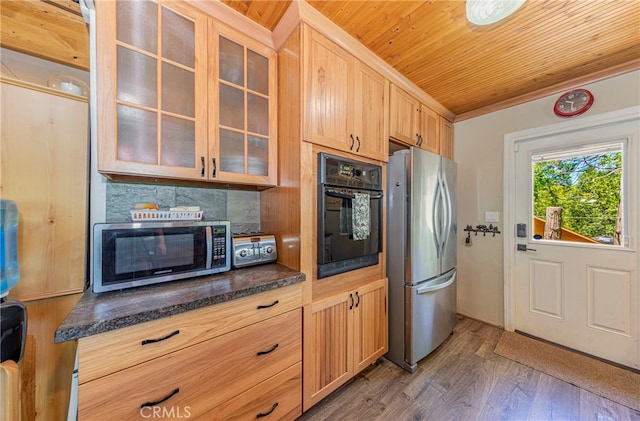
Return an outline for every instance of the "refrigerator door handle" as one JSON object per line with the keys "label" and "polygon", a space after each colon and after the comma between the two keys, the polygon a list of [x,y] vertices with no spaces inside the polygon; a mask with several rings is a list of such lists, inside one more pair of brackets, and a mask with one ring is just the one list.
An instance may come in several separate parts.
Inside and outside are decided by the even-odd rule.
{"label": "refrigerator door handle", "polygon": [[433,202],[432,217],[432,224],[434,231],[434,240],[436,247],[436,254],[439,259],[441,256],[441,243],[440,243],[442,224],[442,217],[441,213],[442,209],[441,202],[441,197],[442,193],[441,188],[441,180],[439,174],[435,184],[435,189]]}
{"label": "refrigerator door handle", "polygon": [[441,247],[442,247],[442,255],[444,255],[444,251],[449,239],[451,225],[452,221],[451,198],[446,177],[447,176],[443,176],[442,181],[443,198],[442,203],[444,210],[445,217],[443,226],[444,236]]}
{"label": "refrigerator door handle", "polygon": [[436,285],[431,285],[416,289],[417,294],[423,294],[432,292],[440,290],[448,287],[454,283],[457,274],[454,270],[453,274],[448,274],[433,281],[445,281],[441,282],[434,284]]}

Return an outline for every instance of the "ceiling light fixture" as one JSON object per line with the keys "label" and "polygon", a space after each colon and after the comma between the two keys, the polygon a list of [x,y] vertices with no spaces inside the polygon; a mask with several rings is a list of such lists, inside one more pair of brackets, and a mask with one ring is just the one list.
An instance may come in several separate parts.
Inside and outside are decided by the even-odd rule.
{"label": "ceiling light fixture", "polygon": [[524,4],[525,0],[466,0],[466,15],[468,20],[472,23],[478,25],[488,25],[500,21],[513,13]]}

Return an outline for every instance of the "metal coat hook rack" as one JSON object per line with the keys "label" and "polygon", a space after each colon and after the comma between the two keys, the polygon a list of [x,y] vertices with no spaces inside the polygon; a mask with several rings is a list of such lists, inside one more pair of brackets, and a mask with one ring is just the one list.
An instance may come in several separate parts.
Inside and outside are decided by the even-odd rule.
{"label": "metal coat hook rack", "polygon": [[494,238],[496,234],[501,234],[497,226],[489,225],[477,225],[475,228],[470,225],[467,225],[464,230],[468,232],[467,238],[471,238],[471,232],[474,232],[476,237],[480,231],[485,237],[487,233],[491,233]]}

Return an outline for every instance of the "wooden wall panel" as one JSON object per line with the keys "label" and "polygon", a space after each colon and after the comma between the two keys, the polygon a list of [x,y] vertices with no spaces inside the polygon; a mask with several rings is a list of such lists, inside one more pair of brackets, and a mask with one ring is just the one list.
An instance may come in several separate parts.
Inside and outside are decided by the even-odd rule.
{"label": "wooden wall panel", "polygon": [[23,85],[8,79],[2,79],[2,124],[0,185],[3,198],[14,200],[17,204],[19,213],[18,238],[18,253],[20,269],[20,281],[10,292],[10,297],[24,301],[50,297],[83,291],[85,282],[88,194],[88,104],[86,98],[70,96],[56,91],[29,85]]}
{"label": "wooden wall panel", "polygon": [[71,386],[71,382],[75,360],[76,346],[76,341],[54,344],[53,340],[55,331],[83,294],[75,294],[66,296],[34,301],[24,303],[27,310],[27,332],[35,338],[35,382],[36,386],[35,401],[35,421],[66,420]]}

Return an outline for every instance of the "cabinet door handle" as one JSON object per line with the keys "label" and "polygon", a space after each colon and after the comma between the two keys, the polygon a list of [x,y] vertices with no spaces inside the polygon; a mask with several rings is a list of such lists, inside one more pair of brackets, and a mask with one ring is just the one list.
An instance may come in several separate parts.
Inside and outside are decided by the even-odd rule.
{"label": "cabinet door handle", "polygon": [[272,407],[269,411],[263,413],[259,413],[256,415],[256,419],[265,417],[269,415],[277,408],[278,404],[278,402],[275,402]]}
{"label": "cabinet door handle", "polygon": [[201,156],[201,177],[204,177],[205,175],[205,157],[203,156]]}
{"label": "cabinet door handle", "polygon": [[279,300],[275,300],[272,304],[266,305],[261,305],[257,306],[257,309],[264,309],[272,307],[278,304],[279,302]]}
{"label": "cabinet door handle", "polygon": [[416,146],[419,146],[420,144],[420,134],[418,133],[416,133]]}
{"label": "cabinet door handle", "polygon": [[359,151],[361,144],[361,142],[358,136],[356,136],[356,139],[358,143],[357,142],[357,147],[356,152],[360,152]]}
{"label": "cabinet door handle", "polygon": [[354,300],[353,295],[354,294],[350,293],[350,297],[351,303],[349,309],[349,310],[353,309],[354,304]]}
{"label": "cabinet door handle", "polygon": [[279,346],[279,345],[277,342],[270,350],[266,351],[261,351],[257,352],[258,357],[259,356],[269,354],[275,351]]}
{"label": "cabinet door handle", "polygon": [[354,135],[350,134],[351,143],[350,148],[350,150],[353,150],[354,145],[355,141],[353,136]]}
{"label": "cabinet door handle", "polygon": [[142,404],[141,403],[141,408],[147,407],[151,407],[159,405],[161,403],[166,401],[178,393],[181,389],[177,388],[172,391],[167,396],[160,400],[152,402],[146,402]]}
{"label": "cabinet door handle", "polygon": [[146,339],[141,342],[141,345],[143,345],[160,342],[168,339],[180,333],[180,330],[176,330],[163,337],[155,339]]}
{"label": "cabinet door handle", "polygon": [[360,301],[360,297],[358,292],[356,290],[357,303],[356,301],[355,307],[357,308],[359,305]]}
{"label": "cabinet door handle", "polygon": [[216,177],[217,167],[216,162],[216,158],[212,158],[212,177],[214,178]]}

